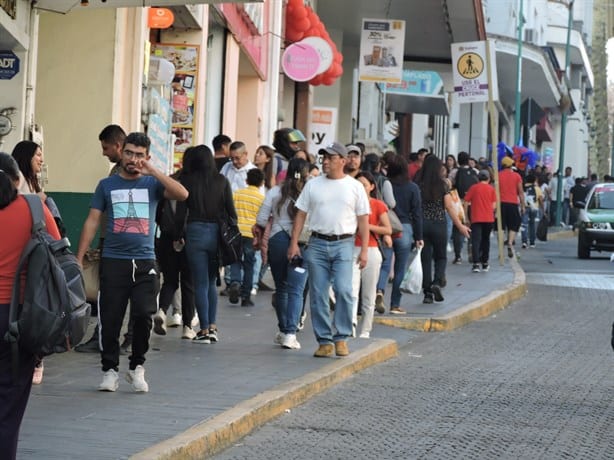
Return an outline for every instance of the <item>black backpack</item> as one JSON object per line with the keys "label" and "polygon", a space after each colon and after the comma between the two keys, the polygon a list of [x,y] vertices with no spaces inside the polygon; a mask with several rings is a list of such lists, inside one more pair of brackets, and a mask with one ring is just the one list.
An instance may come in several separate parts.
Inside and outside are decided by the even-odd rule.
{"label": "black backpack", "polygon": [[[23,195],[27,202],[32,216],[32,231],[31,238],[21,254],[13,286],[9,315],[9,328],[4,338],[11,346],[13,371],[17,373],[19,352],[24,351],[41,358],[50,354],[68,351],[82,340],[87,330],[91,306],[87,303],[82,270],[74,254],[68,249],[70,245],[68,239],[55,240],[47,233],[42,203],[38,195]],[[25,287],[23,304],[19,304],[21,279],[21,275],[25,268]]]}
{"label": "black backpack", "polygon": [[479,182],[478,175],[473,168],[469,167],[459,167],[456,174],[455,181],[455,186],[457,191],[460,198],[463,199],[466,193],[471,186]]}

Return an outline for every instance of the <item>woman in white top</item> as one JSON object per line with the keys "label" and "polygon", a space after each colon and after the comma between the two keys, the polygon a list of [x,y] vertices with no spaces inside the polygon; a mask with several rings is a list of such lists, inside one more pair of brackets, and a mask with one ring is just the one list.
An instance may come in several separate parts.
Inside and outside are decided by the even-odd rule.
{"label": "woman in white top", "polygon": [[309,163],[301,159],[293,159],[289,162],[286,177],[282,183],[272,188],[266,195],[257,217],[257,226],[263,229],[267,225],[268,219],[272,218],[271,230],[268,245],[268,259],[275,284],[275,308],[278,320],[279,331],[275,338],[275,342],[287,349],[300,349],[300,344],[296,338],[300,316],[303,305],[303,294],[307,278],[306,264],[299,258],[288,261],[287,253],[291,237],[293,224],[297,211],[295,203],[309,175]]}

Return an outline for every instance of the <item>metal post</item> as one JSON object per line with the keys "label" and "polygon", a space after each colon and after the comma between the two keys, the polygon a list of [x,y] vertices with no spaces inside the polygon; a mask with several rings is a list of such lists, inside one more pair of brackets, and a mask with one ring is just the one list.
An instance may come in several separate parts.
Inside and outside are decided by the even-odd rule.
{"label": "metal post", "polygon": [[519,0],[518,34],[517,72],[517,79],[515,99],[515,108],[514,131],[514,144],[517,144],[520,138],[520,114],[521,100],[522,78],[522,58],[523,36],[522,37],[524,23],[523,8],[524,0]]}
{"label": "metal post", "polygon": [[[559,175],[557,179],[557,202],[555,222],[557,226],[561,224],[562,210],[564,172],[565,146],[567,115],[567,109],[562,113],[561,124],[561,129],[560,146],[558,167]],[[566,42],[564,75],[567,80],[568,78],[568,70],[570,62],[570,37],[573,20],[573,8],[574,0],[569,0],[568,5],[568,21]],[[566,85],[567,92],[570,89]]]}

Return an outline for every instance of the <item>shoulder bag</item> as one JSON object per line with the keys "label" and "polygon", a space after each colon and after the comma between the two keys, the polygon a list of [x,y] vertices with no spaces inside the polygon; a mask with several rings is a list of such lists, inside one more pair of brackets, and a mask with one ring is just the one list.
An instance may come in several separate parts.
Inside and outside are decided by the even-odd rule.
{"label": "shoulder bag", "polygon": [[220,266],[227,266],[237,262],[241,261],[243,253],[243,246],[242,237],[237,222],[228,215],[225,204],[226,201],[225,192],[223,192],[222,197],[223,204],[222,209],[218,217],[219,234],[218,255]]}

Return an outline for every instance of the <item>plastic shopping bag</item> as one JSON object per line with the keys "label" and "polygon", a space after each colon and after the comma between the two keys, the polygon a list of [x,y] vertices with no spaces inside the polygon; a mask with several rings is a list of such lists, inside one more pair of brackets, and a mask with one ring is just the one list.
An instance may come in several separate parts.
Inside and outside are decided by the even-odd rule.
{"label": "plastic shopping bag", "polygon": [[416,252],[415,256],[408,268],[406,272],[401,285],[401,290],[409,292],[413,294],[419,294],[422,290],[422,284],[423,276],[421,260],[421,254],[422,248],[419,248]]}

